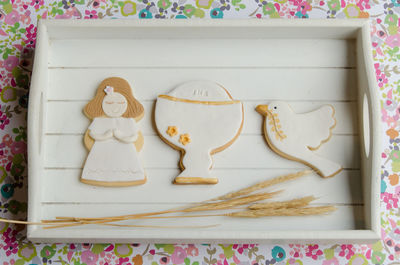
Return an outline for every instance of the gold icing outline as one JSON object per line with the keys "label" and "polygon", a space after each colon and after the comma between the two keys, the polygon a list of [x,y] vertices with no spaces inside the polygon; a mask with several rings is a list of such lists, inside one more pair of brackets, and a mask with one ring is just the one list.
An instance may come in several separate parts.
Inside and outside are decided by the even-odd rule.
{"label": "gold icing outline", "polygon": [[[329,104],[324,104],[327,106],[331,107],[332,111],[332,115],[331,115],[334,121],[334,123],[329,129],[329,136],[325,139],[321,140],[320,144],[319,145],[315,147],[309,146],[307,146],[308,149],[312,151],[318,150],[322,145],[330,140],[332,136],[333,132],[332,132],[335,127],[336,127],[337,121],[335,117],[336,111],[333,105]],[[322,108],[323,106],[319,107]]]}
{"label": "gold icing outline", "polygon": [[179,98],[167,95],[160,95],[157,97],[161,98],[174,101],[189,103],[197,104],[212,105],[227,105],[241,103],[239,100],[223,101],[206,101],[194,100]]}
{"label": "gold icing outline", "polygon": [[80,178],[80,181],[85,184],[96,186],[109,187],[118,187],[133,186],[142,185],[146,183],[147,181],[147,177],[145,173],[144,178],[145,179],[130,181],[115,181],[111,182],[105,181],[100,181],[84,179]]}
{"label": "gold icing outline", "polygon": [[[273,144],[267,131],[266,124],[267,120],[264,114],[260,113],[264,118],[262,128],[264,136],[265,141],[266,141],[268,146],[277,154],[284,158],[297,162],[301,163],[311,168],[319,175],[324,178],[330,178],[339,174],[343,169],[342,165],[339,170],[328,176],[323,175],[321,171],[318,168],[311,164],[303,160],[290,155],[285,153],[281,151]],[[325,141],[320,144],[316,150],[324,143],[328,141],[331,137],[327,138],[329,139],[325,139]],[[334,118],[335,122],[334,127],[330,127],[330,131],[332,134],[332,130],[336,125],[336,118]],[[330,104],[326,104],[328,105],[334,110],[333,117],[334,117],[335,112],[335,108]],[[311,148],[310,151],[314,151]],[[267,111],[271,113],[269,110]],[[309,148],[308,146],[305,147]]]}
{"label": "gold icing outline", "polygon": [[[224,150],[233,144],[237,139],[241,133],[243,128],[244,122],[244,108],[243,103],[239,100],[234,100],[229,92],[226,88],[219,84],[222,88],[232,100],[230,101],[210,101],[208,102],[217,103],[225,102],[225,105],[230,104],[240,104],[242,111],[242,118],[240,127],[237,132],[235,136],[228,142],[224,145],[216,148],[210,151],[210,155],[213,155]],[[178,163],[179,167],[181,171],[185,170],[183,163],[183,158],[186,153],[184,149],[174,144],[164,137],[157,127],[157,132],[162,141],[164,141],[168,145],[174,149],[180,152],[180,159]],[[209,181],[200,182],[198,177],[191,177],[190,180],[186,177],[184,181],[177,183],[175,181],[176,177],[173,182],[173,184],[215,184],[219,183],[217,178],[217,182]],[[182,100],[182,102],[192,103],[203,104],[207,105],[207,101],[200,101],[181,99],[166,95],[160,95],[156,98],[161,98],[169,100],[177,99],[176,101]],[[152,118],[155,124],[155,117],[154,114]],[[153,107],[153,113],[155,109],[156,103]],[[213,166],[213,163],[210,167],[210,170]],[[224,105],[222,104],[213,104],[216,105]],[[194,182],[189,182],[191,180]]]}
{"label": "gold icing outline", "polygon": [[319,175],[324,178],[329,178],[334,176],[341,172],[343,169],[343,167],[342,166],[339,170],[328,176],[323,175],[321,171],[318,168],[303,160],[287,154],[281,151],[273,145],[269,135],[267,132],[265,124],[266,119],[264,119],[263,126],[264,138],[271,149],[280,156],[293,161],[299,162],[311,168]]}
{"label": "gold icing outline", "polygon": [[183,185],[190,184],[216,184],[218,183],[218,179],[216,178],[212,178],[194,177],[176,177],[174,180],[173,184]]}

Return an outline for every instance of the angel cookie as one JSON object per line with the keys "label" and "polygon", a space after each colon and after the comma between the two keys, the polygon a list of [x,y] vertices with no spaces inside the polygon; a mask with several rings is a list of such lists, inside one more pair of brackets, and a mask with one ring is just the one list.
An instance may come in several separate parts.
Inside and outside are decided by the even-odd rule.
{"label": "angel cookie", "polygon": [[138,153],[141,149],[143,145],[143,137],[138,127],[137,122],[144,116],[144,108],[134,97],[129,83],[125,79],[114,77],[103,80],[97,89],[95,97],[85,106],[84,111],[85,115],[92,121],[84,136],[84,143],[89,152],[82,173],[81,182],[88,184],[100,186],[124,186],[145,184],[146,180],[146,176],[143,168],[139,160]]}
{"label": "angel cookie", "polygon": [[264,124],[263,126],[265,137],[269,146],[278,154],[288,159],[300,162],[309,166],[315,170],[323,177],[330,177],[339,173],[342,169],[341,165],[319,156],[313,152],[318,149],[321,145],[329,140],[332,134],[332,129],[336,126],[336,121],[334,117],[335,111],[332,105],[325,105],[314,111],[307,113],[295,113],[286,102],[275,101],[267,105],[259,105],[256,109],[261,115],[265,116]]}
{"label": "angel cookie", "polygon": [[163,141],[181,152],[180,166],[183,171],[175,179],[175,184],[216,184],[219,180],[211,175],[210,170],[213,164],[211,155],[225,149],[233,143],[240,133],[243,125],[243,106],[241,102],[233,99],[224,87],[218,84],[208,81],[192,81],[181,85],[177,87],[167,95],[159,95],[157,99],[155,110],[155,121],[158,132]]}

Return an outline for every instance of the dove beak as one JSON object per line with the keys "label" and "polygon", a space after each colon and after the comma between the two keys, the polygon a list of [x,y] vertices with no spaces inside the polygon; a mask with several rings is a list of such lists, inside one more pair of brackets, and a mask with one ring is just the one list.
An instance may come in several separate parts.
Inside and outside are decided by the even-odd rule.
{"label": "dove beak", "polygon": [[268,109],[268,105],[259,105],[256,107],[256,111],[261,114],[261,115],[266,116],[270,114],[270,111]]}

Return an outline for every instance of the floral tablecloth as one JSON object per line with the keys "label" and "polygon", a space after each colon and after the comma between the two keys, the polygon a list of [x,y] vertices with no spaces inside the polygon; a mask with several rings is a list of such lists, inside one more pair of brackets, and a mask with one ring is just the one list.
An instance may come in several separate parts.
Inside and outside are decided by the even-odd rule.
{"label": "floral tablecloth", "polygon": [[384,126],[384,145],[382,149],[381,200],[382,240],[372,245],[355,245],[347,244],[325,245],[312,244],[308,245],[258,245],[250,244],[218,245],[120,244],[113,245],[105,244],[33,244],[27,241],[25,227],[0,223],[0,265],[13,264],[181,264],[189,265],[204,264],[321,264],[325,265],[338,264],[400,264],[400,212],[399,208],[400,188],[399,182],[400,162],[400,138],[399,134],[400,118],[400,0],[256,0],[177,0],[131,0],[125,1],[85,0],[59,0],[55,1],[33,0],[0,0],[0,138],[0,216],[12,219],[26,219],[27,206],[26,121],[30,78],[36,35],[36,23],[38,18],[97,19],[123,18],[130,19],[185,19],[208,18],[216,19],[233,18],[253,19],[270,18],[332,18],[338,19],[355,18],[371,18],[371,23],[374,66],[381,99],[382,122]]}

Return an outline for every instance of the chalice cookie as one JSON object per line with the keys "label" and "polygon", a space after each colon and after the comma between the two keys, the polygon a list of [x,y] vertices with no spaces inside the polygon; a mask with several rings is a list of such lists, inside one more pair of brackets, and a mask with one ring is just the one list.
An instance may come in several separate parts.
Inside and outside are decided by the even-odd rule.
{"label": "chalice cookie", "polygon": [[97,89],[95,97],[85,106],[84,111],[85,115],[92,121],[84,136],[84,143],[89,152],[88,156],[84,165],[81,178],[81,182],[92,185],[101,186],[124,186],[145,184],[146,180],[145,172],[139,160],[138,153],[142,148],[143,144],[143,137],[137,123],[144,116],[144,109],[140,102],[136,100],[132,93],[131,87],[127,81],[121,78],[113,77],[103,80]]}
{"label": "chalice cookie", "polygon": [[181,152],[180,166],[183,171],[175,178],[174,183],[179,184],[215,184],[219,181],[216,177],[212,177],[210,171],[213,165],[212,154],[222,151],[232,144],[237,138],[242,130],[244,117],[242,102],[233,99],[226,89],[220,85],[210,81],[191,81],[183,84],[177,87],[168,94],[158,96],[155,108],[155,121],[158,132],[163,141]]}
{"label": "chalice cookie", "polygon": [[276,101],[266,105],[261,105],[257,106],[256,110],[265,117],[263,127],[266,140],[271,149],[283,157],[292,160],[300,162],[309,166],[315,170],[323,177],[330,177],[339,173],[342,169],[341,165],[317,155],[313,152],[330,139],[332,135],[332,129],[336,126],[336,121],[334,117],[335,111],[332,105],[325,105],[316,110],[306,113],[295,113],[287,102]]}

